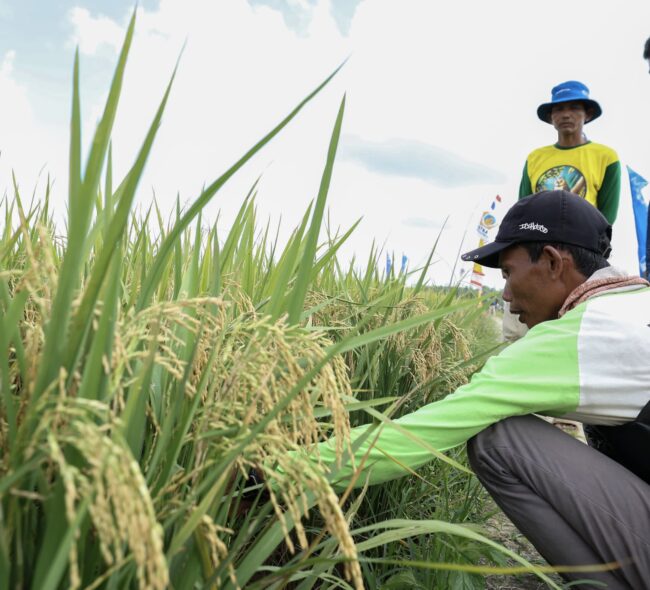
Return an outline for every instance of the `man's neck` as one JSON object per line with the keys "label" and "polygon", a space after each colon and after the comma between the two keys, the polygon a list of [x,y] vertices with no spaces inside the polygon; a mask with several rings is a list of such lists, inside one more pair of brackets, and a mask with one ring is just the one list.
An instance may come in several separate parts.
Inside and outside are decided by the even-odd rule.
{"label": "man's neck", "polygon": [[559,133],[558,137],[557,146],[565,148],[576,147],[588,143],[588,141],[586,137],[582,131],[578,132],[569,134],[563,134]]}
{"label": "man's neck", "polygon": [[648,281],[638,276],[629,276],[623,271],[612,266],[608,266],[597,271],[588,278],[582,277],[574,277],[573,288],[567,297],[558,314],[558,317],[562,317],[566,312],[592,297],[608,292],[614,292],[629,291],[643,288],[649,285]]}

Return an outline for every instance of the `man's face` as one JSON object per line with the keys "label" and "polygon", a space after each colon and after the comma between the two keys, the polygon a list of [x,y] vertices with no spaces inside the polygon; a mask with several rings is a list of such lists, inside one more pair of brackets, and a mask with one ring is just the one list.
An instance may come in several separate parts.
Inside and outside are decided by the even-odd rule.
{"label": "man's face", "polygon": [[572,134],[581,132],[584,125],[588,121],[588,116],[584,104],[580,101],[570,101],[554,105],[551,109],[551,121],[555,129],[560,133],[568,133]]}
{"label": "man's face", "polygon": [[503,293],[503,299],[510,303],[510,312],[519,315],[519,321],[525,324],[530,328],[544,321],[558,318],[558,313],[566,298],[566,290],[554,271],[551,258],[544,253],[537,262],[531,262],[530,257],[526,249],[521,246],[513,246],[503,251],[500,255],[499,262],[503,277],[506,281]]}

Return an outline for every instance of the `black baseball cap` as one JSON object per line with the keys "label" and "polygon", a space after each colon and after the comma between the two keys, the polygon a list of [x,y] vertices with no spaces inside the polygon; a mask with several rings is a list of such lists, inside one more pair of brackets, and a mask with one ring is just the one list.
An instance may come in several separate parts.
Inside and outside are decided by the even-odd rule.
{"label": "black baseball cap", "polygon": [[577,246],[597,253],[607,258],[611,251],[612,227],[602,214],[582,197],[564,190],[541,191],[520,200],[510,208],[502,220],[494,242],[463,254],[460,259],[494,268],[499,268],[499,253],[510,246],[525,242],[547,242]]}

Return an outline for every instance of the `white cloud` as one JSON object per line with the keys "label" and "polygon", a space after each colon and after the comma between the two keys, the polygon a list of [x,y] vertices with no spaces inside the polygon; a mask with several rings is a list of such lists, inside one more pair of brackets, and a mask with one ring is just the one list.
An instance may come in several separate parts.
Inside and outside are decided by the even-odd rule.
{"label": "white cloud", "polygon": [[121,45],[123,38],[123,32],[120,26],[111,19],[104,16],[92,16],[90,12],[85,8],[77,6],[72,8],[69,13],[69,20],[75,29],[71,40],[72,44],[79,47],[80,54],[94,55],[104,46],[116,51]]}
{"label": "white cloud", "polygon": [[0,195],[13,195],[12,173],[15,173],[21,194],[25,202],[29,202],[35,186],[40,180],[42,185],[41,171],[46,170],[58,171],[65,169],[65,157],[57,147],[57,139],[62,135],[60,131],[37,121],[28,97],[27,89],[16,81],[14,74],[16,52],[10,49],[0,60],[0,95],[2,99],[2,107],[0,111],[0,176]]}
{"label": "white cloud", "polygon": [[[156,12],[139,9],[134,42],[129,61],[114,137],[115,161],[118,172],[125,173],[146,131],[183,43],[187,42],[167,111],[142,187],[143,198],[149,198],[152,185],[161,199],[170,204],[179,190],[183,199],[194,198],[203,185],[219,175],[276,124],[310,91],[345,58],[349,51],[327,11],[315,8],[308,38],[288,30],[279,12],[263,7],[252,8],[244,1],[229,0],[217,3],[205,0],[194,0],[186,3],[164,0]],[[331,130],[343,89],[340,75],[338,80],[329,88],[245,170],[227,187],[211,209],[213,219],[219,206],[226,221],[233,216],[249,186],[265,170],[260,198],[260,209],[263,215],[284,213],[290,224],[316,193]],[[95,106],[89,119],[96,120],[102,110]]]}
{"label": "white cloud", "polygon": [[481,164],[467,160],[460,155],[424,142],[399,138],[393,138],[380,142],[368,141],[355,136],[345,135],[342,139],[339,149],[340,158],[357,162],[365,168],[375,173],[407,177],[418,178],[440,187],[457,187],[484,184],[502,184],[505,180],[504,175]]}
{"label": "white cloud", "polygon": [[419,229],[436,229],[441,230],[445,224],[444,225],[444,220],[432,219],[425,218],[419,217],[413,217],[411,218],[404,219],[400,222],[407,226]]}
{"label": "white cloud", "polygon": [[2,64],[0,66],[0,75],[4,78],[9,78],[13,71],[13,66],[16,54],[14,50],[9,50],[4,56],[2,60]]}

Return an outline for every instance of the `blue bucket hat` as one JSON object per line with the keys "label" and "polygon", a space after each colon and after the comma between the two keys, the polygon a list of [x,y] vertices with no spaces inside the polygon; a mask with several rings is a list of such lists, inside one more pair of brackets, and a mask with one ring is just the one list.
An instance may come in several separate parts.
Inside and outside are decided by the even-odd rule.
{"label": "blue bucket hat", "polygon": [[573,101],[579,101],[585,104],[585,109],[591,109],[593,114],[591,118],[586,122],[588,123],[596,119],[602,114],[602,110],[599,104],[594,100],[589,98],[589,90],[587,86],[578,81],[568,81],[557,85],[552,90],[551,102],[545,103],[540,105],[537,110],[538,117],[543,121],[547,123],[551,122],[550,116],[552,107],[557,104]]}

